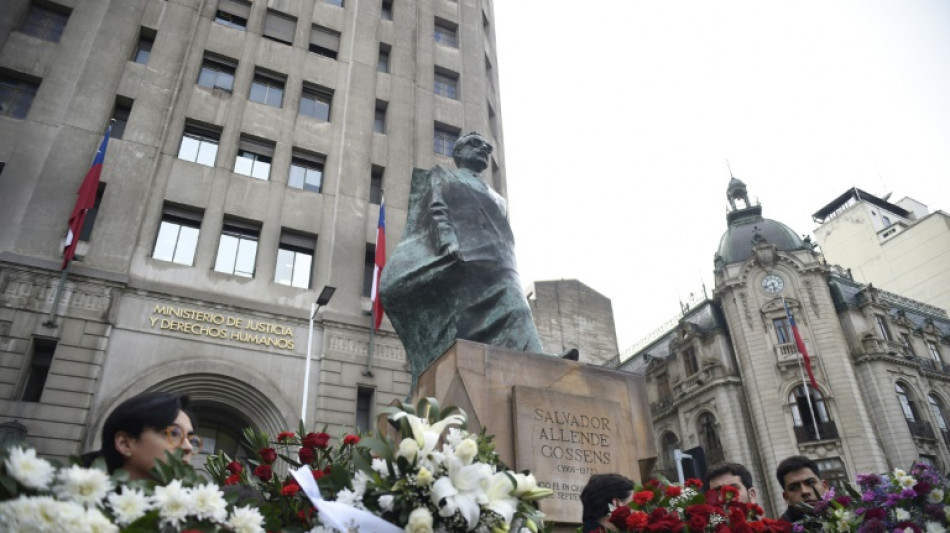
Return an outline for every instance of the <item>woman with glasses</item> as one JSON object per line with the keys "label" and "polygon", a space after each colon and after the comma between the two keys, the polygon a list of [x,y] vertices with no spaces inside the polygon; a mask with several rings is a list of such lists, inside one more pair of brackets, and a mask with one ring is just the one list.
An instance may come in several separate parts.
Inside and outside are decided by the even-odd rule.
{"label": "woman with glasses", "polygon": [[182,448],[185,462],[201,451],[201,439],[195,433],[195,417],[186,411],[190,397],[181,394],[164,392],[150,392],[137,395],[121,403],[107,418],[102,431],[103,454],[110,474],[121,467],[128,472],[132,480],[152,478],[150,472],[155,465],[156,459],[164,460],[166,452]]}

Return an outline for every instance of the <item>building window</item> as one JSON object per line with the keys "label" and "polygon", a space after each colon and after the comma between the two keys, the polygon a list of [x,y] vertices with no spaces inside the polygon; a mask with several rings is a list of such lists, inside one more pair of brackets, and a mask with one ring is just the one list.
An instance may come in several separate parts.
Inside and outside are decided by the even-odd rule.
{"label": "building window", "polygon": [[386,73],[390,73],[390,53],[391,49],[390,45],[384,43],[380,43],[377,67],[378,72]]}
{"label": "building window", "polygon": [[668,479],[675,479],[677,475],[677,469],[674,451],[680,446],[678,437],[673,432],[665,432],[661,439],[660,448],[660,453],[662,460],[661,474],[665,474]]}
{"label": "building window", "polygon": [[817,390],[808,386],[807,391],[810,396],[810,401],[811,407],[809,410],[809,398],[806,398],[806,387],[799,385],[793,389],[789,397],[789,401],[793,418],[793,422],[796,427],[802,427],[809,429],[817,421],[819,425],[828,423],[830,420],[823,395]]}
{"label": "building window", "polygon": [[268,9],[265,18],[262,36],[268,39],[288,45],[292,45],[296,29],[297,19],[289,15]]}
{"label": "building window", "polygon": [[202,65],[197,83],[200,86],[212,89],[220,89],[229,92],[233,91],[234,77],[237,65],[237,61],[225,58],[205,56]]}
{"label": "building window", "polygon": [[340,42],[340,33],[332,30],[314,25],[311,32],[311,38],[309,47],[309,51],[332,59],[337,59]]}
{"label": "building window", "polygon": [[686,376],[691,376],[699,371],[699,367],[698,362],[694,348],[690,347],[683,353],[685,372],[686,370]]}
{"label": "building window", "polygon": [[130,116],[133,100],[119,96],[116,100],[112,116],[115,122],[112,126],[111,134],[111,138],[116,139],[122,139]]}
{"label": "building window", "polygon": [[166,206],[163,211],[159,229],[152,255],[153,259],[171,262],[189,266],[193,265],[202,219],[202,213],[170,206]]}
{"label": "building window", "polygon": [[393,19],[393,0],[383,0],[381,6],[381,20],[392,21]]}
{"label": "building window", "polygon": [[375,108],[374,119],[374,132],[385,134],[386,132],[386,121],[387,103],[383,101],[377,100]]}
{"label": "building window", "polygon": [[875,319],[878,330],[881,336],[882,340],[886,341],[890,341],[891,337],[887,326],[885,317],[881,315],[875,315]]}
{"label": "building window", "polygon": [[454,25],[446,21],[436,20],[434,28],[434,39],[436,43],[454,48],[458,48],[457,31],[457,26]]}
{"label": "building window", "polygon": [[932,412],[939,428],[944,433],[948,431],[948,428],[946,412],[942,401],[937,397],[935,393],[931,393],[928,397],[928,401],[931,407]]}
{"label": "building window", "polygon": [[97,217],[106,186],[105,182],[99,182],[93,208],[88,210],[79,234],[79,241],[84,241],[88,242],[91,238],[91,236]]}
{"label": "building window", "polygon": [[723,450],[716,426],[715,419],[711,413],[705,412],[698,419],[698,427],[699,441],[704,450],[708,464],[716,464],[723,461],[724,457]]}
{"label": "building window", "polygon": [[909,356],[916,356],[912,346],[912,342],[909,334],[905,333],[901,333],[901,340],[904,350],[905,354]]}
{"label": "building window", "polygon": [[226,219],[222,229],[214,270],[216,271],[243,277],[254,277],[257,247],[260,231],[260,226],[249,223]]}
{"label": "building window", "polygon": [[891,227],[892,223],[889,217],[885,216],[882,215],[882,219],[884,228]]}
{"label": "building window", "polygon": [[56,6],[49,4],[49,8],[32,3],[20,29],[21,32],[38,38],[44,40],[54,42],[59,42],[69,18],[70,12],[67,8]]}
{"label": "building window", "polygon": [[142,27],[140,31],[139,39],[133,52],[131,58],[132,61],[143,65],[148,63],[153,45],[155,36],[155,31],[151,29]]}
{"label": "building window", "polygon": [[284,78],[276,74],[267,73],[257,70],[251,85],[249,100],[278,108],[282,107],[282,101],[285,83]]}
{"label": "building window", "polygon": [[446,126],[435,125],[434,134],[434,150],[436,154],[440,154],[445,156],[452,157],[455,143],[459,136],[459,131]]}
{"label": "building window", "polygon": [[836,488],[836,493],[846,494],[849,487],[850,481],[847,471],[843,462],[840,458],[826,458],[816,460],[819,470],[820,477]]}
{"label": "building window", "polygon": [[485,59],[485,77],[487,86],[490,92],[493,93],[495,92],[494,81],[493,69],[492,65],[488,56],[486,54]]}
{"label": "building window", "polygon": [[775,330],[777,342],[779,344],[789,344],[795,341],[794,340],[787,317],[783,317],[781,318],[773,319],[773,325]]}
{"label": "building window", "polygon": [[274,149],[274,145],[265,141],[253,139],[246,136],[242,135],[240,140],[239,147],[234,166],[234,172],[265,181],[269,179],[269,175]]}
{"label": "building window", "polygon": [[0,73],[0,116],[4,116],[17,119],[22,119],[26,117],[38,90],[39,84],[11,77]]}
{"label": "building window", "polygon": [[242,30],[246,30],[247,22],[250,12],[251,7],[250,3],[240,0],[219,0],[218,7],[215,16],[215,22],[234,29]]}
{"label": "building window", "polygon": [[656,379],[658,398],[661,400],[666,399],[671,397],[671,392],[669,376],[668,372],[664,372],[657,374]]}
{"label": "building window", "polygon": [[316,243],[316,237],[283,230],[280,237],[275,275],[275,283],[306,289],[310,287],[311,271]]}
{"label": "building window", "polygon": [[497,139],[498,137],[498,133],[497,118],[493,108],[490,103],[487,103],[488,117],[489,128],[493,136]]}
{"label": "building window", "polygon": [[26,378],[18,399],[24,402],[39,402],[47,379],[57,344],[56,340],[52,339],[34,338]]}
{"label": "building window", "polygon": [[374,429],[371,424],[372,418],[372,412],[374,393],[374,388],[359,386],[357,390],[356,417],[356,428],[358,432],[363,433]]}
{"label": "building window", "polygon": [[383,193],[383,184],[384,168],[376,165],[371,166],[371,175],[369,195],[369,203],[377,205],[381,204]]}
{"label": "building window", "polygon": [[329,121],[333,94],[333,90],[329,89],[305,84],[303,90],[299,106],[299,114],[309,116],[324,121]]}
{"label": "building window", "polygon": [[344,7],[344,0],[325,0],[326,3],[332,5],[339,7]]}
{"label": "building window", "polygon": [[920,418],[915,403],[911,396],[907,393],[904,385],[898,382],[899,383],[895,383],[895,390],[905,418],[909,422],[917,422]]}
{"label": "building window", "polygon": [[312,155],[295,150],[292,158],[288,182],[288,186],[293,188],[320,193],[322,190],[322,179],[324,168],[324,160],[322,156]]}
{"label": "building window", "polygon": [[178,154],[178,158],[207,166],[214,166],[220,136],[220,132],[213,129],[193,124],[186,124],[182,138],[180,149]]}
{"label": "building window", "polygon": [[448,98],[458,100],[458,75],[449,71],[441,70],[436,70],[434,77],[434,90],[435,94]]}
{"label": "building window", "polygon": [[930,356],[933,360],[939,363],[942,363],[942,361],[939,350],[936,343],[931,341],[926,341],[926,342]]}
{"label": "building window", "polygon": [[364,259],[364,266],[363,287],[362,296],[367,298],[371,297],[373,283],[374,279],[375,263],[375,245],[367,244]]}

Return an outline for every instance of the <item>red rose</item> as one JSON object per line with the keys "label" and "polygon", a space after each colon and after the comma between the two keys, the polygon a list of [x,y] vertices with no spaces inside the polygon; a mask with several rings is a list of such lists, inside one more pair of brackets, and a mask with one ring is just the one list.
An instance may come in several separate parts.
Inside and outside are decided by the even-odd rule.
{"label": "red rose", "polygon": [[299,510],[297,513],[297,518],[301,521],[307,520],[312,517],[316,510],[316,508],[311,506],[311,507],[304,509]]}
{"label": "red rose", "polygon": [[632,511],[627,505],[623,505],[614,509],[609,516],[608,521],[619,529],[623,530],[627,519],[630,515]]}
{"label": "red rose", "polygon": [[704,531],[708,523],[707,518],[701,515],[697,514],[690,517],[688,524],[690,531],[694,531],[699,532]]}
{"label": "red rose", "polygon": [[779,520],[764,518],[759,521],[753,523],[762,525],[759,530],[763,533],[790,533],[792,530],[792,524],[783,520]]}
{"label": "red rose", "polygon": [[328,465],[323,469],[323,473],[328,476],[331,472],[332,465]]}
{"label": "red rose", "polygon": [[225,468],[232,474],[240,474],[243,470],[243,466],[237,461],[231,461]]}
{"label": "red rose", "polygon": [[343,442],[344,445],[353,445],[357,444],[360,440],[360,439],[357,435],[349,434],[344,437]]}
{"label": "red rose", "polygon": [[647,531],[656,533],[665,532],[670,532],[677,533],[685,529],[685,525],[680,519],[677,513],[669,513],[663,507],[659,507],[650,513],[650,520],[646,527]]}
{"label": "red rose", "polygon": [[698,489],[703,487],[703,483],[698,479],[694,478],[690,478],[685,481],[685,486],[689,487],[693,487]]}
{"label": "red rose", "polygon": [[326,448],[329,442],[330,435],[326,433],[321,432],[319,433],[308,433],[304,438],[302,442],[303,446],[314,448]]}
{"label": "red rose", "polygon": [[737,525],[746,523],[746,514],[742,508],[738,506],[731,506],[729,510],[729,518],[730,524],[734,529]]}
{"label": "red rose", "polygon": [[281,494],[284,496],[293,496],[297,494],[302,488],[295,482],[290,482],[284,486],[281,490]]}
{"label": "red rose", "polygon": [[224,484],[226,486],[234,485],[240,483],[241,479],[241,478],[240,474],[234,474],[230,476],[229,476],[225,479]]}
{"label": "red rose", "polygon": [[321,479],[325,475],[323,471],[319,470],[312,470],[312,474],[314,479],[317,480]]}
{"label": "red rose", "polygon": [[643,506],[652,500],[654,496],[653,492],[648,490],[644,490],[635,493],[633,497],[634,502],[639,506]]}
{"label": "red rose", "polygon": [[294,432],[284,431],[286,432],[281,432],[277,437],[277,441],[279,442],[283,442],[296,436]]}
{"label": "red rose", "polygon": [[263,481],[269,481],[272,477],[273,473],[272,468],[269,464],[265,464],[257,466],[254,470],[254,475]]}
{"label": "red rose", "polygon": [[676,497],[681,495],[682,489],[678,486],[674,485],[666,486],[665,493],[666,497],[671,498]]}
{"label": "red rose", "polygon": [[728,485],[725,485],[719,488],[723,501],[728,502],[738,499],[739,495],[739,490],[732,486]]}
{"label": "red rose", "polygon": [[260,456],[262,461],[267,464],[271,464],[275,462],[277,458],[277,452],[272,448],[263,448],[258,452]]}
{"label": "red rose", "polygon": [[627,520],[625,525],[627,529],[631,530],[635,530],[643,528],[647,525],[649,516],[646,512],[640,511],[636,511],[631,513]]}
{"label": "red rose", "polygon": [[298,456],[301,463],[310,465],[313,461],[315,456],[315,449],[307,447],[301,447],[298,452]]}

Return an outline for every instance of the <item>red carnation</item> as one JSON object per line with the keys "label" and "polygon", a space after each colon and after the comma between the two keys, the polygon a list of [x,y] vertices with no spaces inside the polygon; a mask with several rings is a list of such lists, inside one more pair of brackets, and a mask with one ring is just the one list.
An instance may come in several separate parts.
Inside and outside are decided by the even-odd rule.
{"label": "red carnation", "polygon": [[724,501],[729,502],[738,499],[739,495],[739,490],[732,486],[728,485],[725,485],[719,488],[722,495]]}
{"label": "red carnation", "polygon": [[752,523],[758,526],[756,530],[762,533],[790,533],[792,530],[792,524],[783,520],[779,520],[764,518],[760,520]]}
{"label": "red carnation", "polygon": [[254,470],[254,475],[263,481],[269,481],[272,477],[273,473],[272,468],[269,464],[258,465]]}
{"label": "red carnation", "polygon": [[267,464],[271,464],[275,462],[277,458],[277,452],[272,448],[263,448],[258,452],[260,456],[262,461]]}
{"label": "red carnation", "polygon": [[317,480],[321,479],[325,475],[323,471],[321,470],[313,470],[312,473],[314,479]]}
{"label": "red carnation", "polygon": [[314,448],[306,447],[301,447],[298,452],[298,456],[301,463],[310,465],[313,461],[315,456],[315,452]]}
{"label": "red carnation", "polygon": [[283,442],[290,439],[294,438],[296,436],[294,432],[286,431],[285,432],[281,432],[277,437],[277,441],[279,442]]}
{"label": "red carnation", "polygon": [[244,469],[242,465],[237,461],[231,461],[225,468],[232,474],[240,474]]}
{"label": "red carnation", "polygon": [[302,442],[303,446],[314,448],[326,448],[329,442],[330,435],[326,433],[321,432],[319,433],[308,433],[304,438]]}
{"label": "red carnation", "polygon": [[632,513],[631,513],[627,520],[625,525],[627,529],[631,530],[635,530],[643,528],[648,524],[649,515],[642,511],[637,511]]}
{"label": "red carnation", "polygon": [[282,487],[281,494],[284,496],[293,496],[297,494],[302,488],[295,482],[292,481]]}
{"label": "red carnation", "polygon": [[666,497],[671,498],[676,497],[681,495],[682,489],[678,486],[674,485],[666,486],[665,493]]}
{"label": "red carnation", "polygon": [[304,509],[299,510],[297,513],[297,518],[301,521],[307,520],[312,517],[316,510],[316,508],[311,506],[311,507]]}
{"label": "red carnation", "polygon": [[708,523],[707,517],[697,514],[690,517],[688,524],[690,531],[695,531],[697,532],[704,531]]}
{"label": "red carnation", "polygon": [[645,505],[652,500],[654,496],[654,492],[647,490],[635,492],[633,499],[637,505],[641,506]]}
{"label": "red carnation", "polygon": [[619,529],[623,530],[627,519],[630,515],[632,511],[628,506],[623,505],[614,509],[607,520]]}
{"label": "red carnation", "polygon": [[344,437],[343,442],[344,445],[353,445],[357,444],[360,440],[360,439],[357,435],[349,434]]}
{"label": "red carnation", "polygon": [[703,483],[698,479],[694,478],[690,478],[685,481],[685,486],[690,487],[698,488],[702,488],[703,487]]}
{"label": "red carnation", "polygon": [[234,474],[230,476],[229,476],[225,479],[224,484],[226,486],[235,485],[241,482],[241,478],[240,474]]}

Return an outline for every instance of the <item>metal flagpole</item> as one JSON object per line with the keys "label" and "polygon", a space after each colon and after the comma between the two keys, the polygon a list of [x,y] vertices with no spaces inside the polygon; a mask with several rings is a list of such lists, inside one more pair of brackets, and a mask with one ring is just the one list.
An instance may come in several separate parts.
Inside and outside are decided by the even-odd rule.
{"label": "metal flagpole", "polygon": [[818,414],[815,411],[812,404],[810,396],[810,390],[808,382],[805,377],[803,368],[800,355],[797,359],[801,377],[803,382],[803,386],[806,397],[806,401],[810,412],[811,412],[816,437],[820,440],[820,434],[817,419]]}
{"label": "metal flagpole", "polygon": [[370,335],[368,347],[368,354],[365,371],[363,373],[364,376],[373,376],[372,367],[372,363],[375,341],[375,329],[376,309],[375,302],[372,303],[370,317],[371,321],[370,326]]}
{"label": "metal flagpole", "polygon": [[65,268],[61,272],[60,278],[46,322],[44,322],[44,326],[49,327],[56,327],[55,319],[58,306],[61,300],[70,264],[67,264]]}
{"label": "metal flagpole", "polygon": [[309,389],[309,382],[311,362],[312,345],[314,322],[314,317],[316,313],[318,305],[315,301],[311,307],[311,311],[309,319],[309,323],[308,340],[305,367],[305,372],[303,390],[303,394],[301,410],[301,420],[306,428],[307,408]]}

